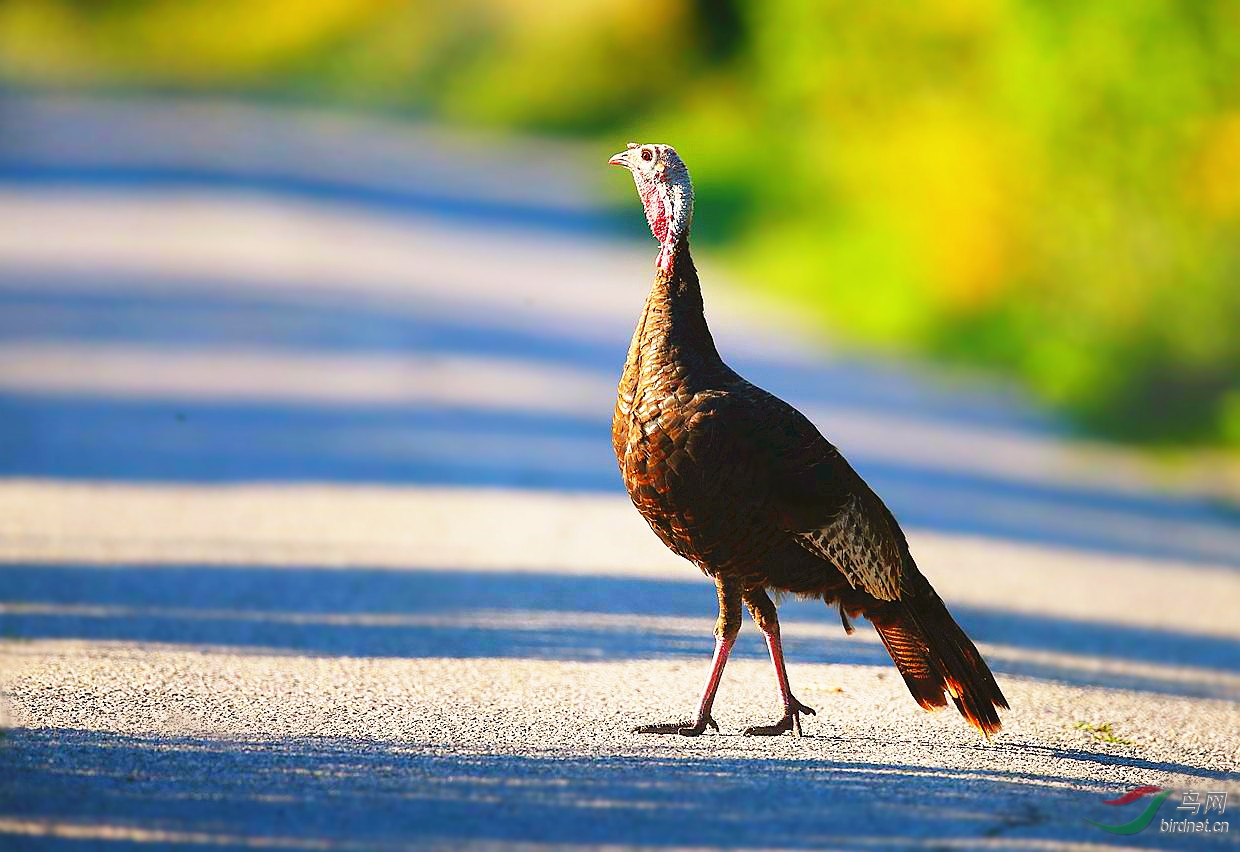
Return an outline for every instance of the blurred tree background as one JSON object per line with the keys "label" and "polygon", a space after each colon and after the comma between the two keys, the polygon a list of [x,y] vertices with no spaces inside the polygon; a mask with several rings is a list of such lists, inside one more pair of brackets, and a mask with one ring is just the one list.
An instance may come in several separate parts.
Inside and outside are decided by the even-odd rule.
{"label": "blurred tree background", "polygon": [[569,134],[597,140],[605,153],[631,137],[673,142],[687,156],[699,190],[698,234],[753,281],[817,314],[838,337],[1004,371],[1101,434],[1159,445],[1240,445],[1240,3],[1235,0],[939,0],[894,4],[812,0],[641,3],[634,0],[425,0],[8,0],[0,5],[0,80],[22,86],[223,92],[392,110],[459,124]]}

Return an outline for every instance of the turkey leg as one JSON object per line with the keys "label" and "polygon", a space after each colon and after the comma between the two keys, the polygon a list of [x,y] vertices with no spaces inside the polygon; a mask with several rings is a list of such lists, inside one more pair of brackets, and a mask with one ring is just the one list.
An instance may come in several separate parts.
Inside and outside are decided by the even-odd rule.
{"label": "turkey leg", "polygon": [[801,734],[800,714],[816,715],[816,711],[800,702],[792,695],[788,680],[780,636],[776,607],[762,588],[757,588],[745,593],[744,600],[755,622],[764,634],[777,679],[785,712],[784,717],[772,725],[749,727],[743,733],[747,736],[777,736],[791,730],[800,738]]}
{"label": "turkey leg", "polygon": [[740,614],[741,594],[734,581],[716,578],[720,612],[716,625],[716,643],[710,671],[695,719],[669,723],[642,725],[633,729],[633,733],[652,734],[678,734],[684,736],[697,736],[703,733],[708,726],[718,731],[719,727],[710,714],[718,687],[728,658],[740,626]]}

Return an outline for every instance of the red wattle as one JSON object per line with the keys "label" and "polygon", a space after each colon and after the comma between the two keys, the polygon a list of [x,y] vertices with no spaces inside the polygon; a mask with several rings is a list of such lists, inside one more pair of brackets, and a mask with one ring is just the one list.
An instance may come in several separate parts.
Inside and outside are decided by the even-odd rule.
{"label": "red wattle", "polygon": [[666,210],[657,188],[654,184],[649,183],[641,188],[640,194],[645,214],[653,235],[661,243],[666,240],[669,225]]}

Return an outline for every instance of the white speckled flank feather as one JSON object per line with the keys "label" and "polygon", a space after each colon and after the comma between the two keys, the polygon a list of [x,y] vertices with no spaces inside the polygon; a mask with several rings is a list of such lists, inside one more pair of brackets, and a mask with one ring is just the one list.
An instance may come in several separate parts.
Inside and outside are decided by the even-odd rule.
{"label": "white speckled flank feather", "polygon": [[850,497],[841,511],[825,527],[797,535],[803,547],[833,563],[855,589],[862,589],[880,600],[896,600],[899,596],[902,572],[902,561],[899,552],[892,544],[890,535],[874,529],[856,495]]}

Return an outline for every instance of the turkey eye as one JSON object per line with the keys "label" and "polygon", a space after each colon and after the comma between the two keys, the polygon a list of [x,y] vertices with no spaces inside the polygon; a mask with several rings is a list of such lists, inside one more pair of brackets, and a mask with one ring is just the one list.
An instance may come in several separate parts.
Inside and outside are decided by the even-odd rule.
{"label": "turkey eye", "polygon": [[653,152],[649,149],[642,149],[641,156],[642,160],[647,161],[651,161],[653,158]]}

